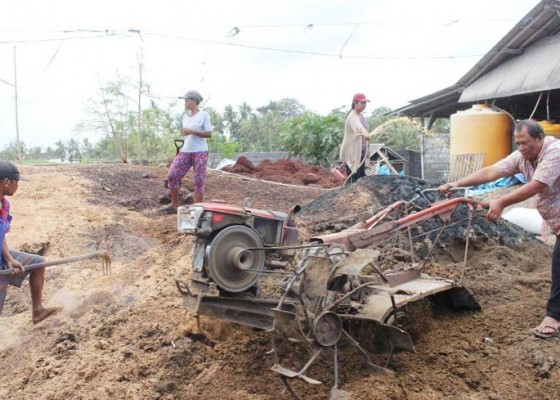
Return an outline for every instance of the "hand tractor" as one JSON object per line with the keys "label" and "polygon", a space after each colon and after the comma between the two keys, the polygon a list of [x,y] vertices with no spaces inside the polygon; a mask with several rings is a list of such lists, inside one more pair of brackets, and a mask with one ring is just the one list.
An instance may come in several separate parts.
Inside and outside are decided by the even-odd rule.
{"label": "hand tractor", "polygon": [[[191,274],[187,280],[177,278],[176,283],[188,311],[198,317],[204,315],[270,332],[272,368],[295,399],[300,398],[293,385],[296,379],[314,385],[323,383],[308,374],[313,364],[331,353],[334,376],[330,399],[347,399],[349,394],[339,388],[339,349],[343,341],[362,354],[370,373],[391,373],[390,364],[393,353],[397,351],[415,351],[410,333],[398,327],[401,310],[406,304],[426,298],[455,309],[478,310],[480,306],[459,280],[429,276],[423,270],[443,231],[456,222],[458,209],[467,210],[469,230],[475,210],[483,209],[485,205],[470,198],[458,197],[428,204],[428,208],[418,209],[419,199],[428,200],[424,191],[419,190],[411,201],[398,201],[364,221],[342,231],[314,237],[304,244],[299,243],[295,217],[301,207],[295,206],[287,213],[263,210],[217,202],[198,203],[188,207],[180,207],[178,213],[178,231],[195,237]],[[376,264],[381,252],[375,249],[397,235],[409,242],[410,263],[383,270]],[[421,224],[436,221],[430,248],[421,261],[415,254],[414,237],[430,234]],[[309,357],[302,361],[288,360],[285,343],[293,343],[306,348]],[[372,359],[373,354],[387,354],[386,362],[375,364]],[[464,261],[466,266],[469,233],[467,229]]]}

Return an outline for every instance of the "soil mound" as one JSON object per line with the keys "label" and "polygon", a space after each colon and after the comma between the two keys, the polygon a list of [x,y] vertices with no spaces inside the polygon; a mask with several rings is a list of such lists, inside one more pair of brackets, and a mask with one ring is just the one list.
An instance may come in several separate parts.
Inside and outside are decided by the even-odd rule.
{"label": "soil mound", "polygon": [[313,186],[325,188],[334,188],[341,184],[334,175],[327,169],[317,166],[310,166],[296,160],[281,160],[274,162],[267,160],[262,161],[256,168],[246,157],[241,156],[233,166],[224,168],[225,171],[268,181],[297,185]]}
{"label": "soil mound", "polygon": [[[416,198],[415,204],[423,209],[429,206],[429,202],[445,200],[444,196],[435,191],[426,192],[423,198],[418,192],[427,189],[435,189],[433,185],[423,180],[411,177],[393,176],[366,176],[353,185],[341,187],[328,192],[303,206],[298,215],[303,225],[311,232],[321,233],[328,232],[336,232],[347,228],[360,221],[364,221],[382,209],[399,200],[411,201]],[[486,220],[483,213],[475,213],[472,224],[471,241],[487,242],[510,246],[515,246],[521,243],[535,241],[534,236],[520,228],[505,221],[497,223]],[[460,204],[454,212],[452,221],[457,225],[447,227],[439,240],[442,247],[451,245],[457,240],[465,240],[468,224],[468,209],[466,205]],[[417,230],[418,234],[425,232],[433,232],[427,235],[428,239],[435,240],[439,229],[444,225],[440,219],[431,219],[423,223]]]}
{"label": "soil mound", "polygon": [[235,173],[251,173],[255,170],[255,166],[253,164],[247,157],[241,155],[233,166],[224,168],[225,171]]}

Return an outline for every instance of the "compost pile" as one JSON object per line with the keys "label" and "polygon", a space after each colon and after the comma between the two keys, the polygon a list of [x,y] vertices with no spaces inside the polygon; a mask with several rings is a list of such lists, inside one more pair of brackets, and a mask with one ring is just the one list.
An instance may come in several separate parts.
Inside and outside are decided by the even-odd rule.
{"label": "compost pile", "polygon": [[[100,266],[89,262],[46,270],[45,303],[64,305],[64,311],[39,325],[31,324],[29,290],[10,287],[0,322],[0,398],[13,399],[236,399],[273,400],[290,398],[271,369],[269,334],[209,319],[203,321],[210,337],[200,334],[192,316],[185,311],[174,278],[185,276],[191,267],[193,239],[176,233],[175,217],[158,213],[166,168],[123,165],[22,166],[22,173],[31,180],[23,183],[11,201],[14,218],[8,243],[15,249],[41,249],[48,260],[106,249],[113,255],[112,275],[102,275]],[[370,376],[362,357],[341,344],[339,358],[342,388],[351,393],[353,399],[556,399],[560,386],[560,338],[544,341],[531,337],[527,331],[541,322],[550,286],[550,248],[511,226],[476,219],[463,282],[482,306],[481,312],[455,313],[419,302],[406,311],[407,329],[413,336],[416,353],[401,353],[394,355],[394,375]],[[249,196],[256,208],[285,211],[297,203],[304,207],[298,217],[302,240],[322,232],[337,231],[372,215],[378,209],[396,200],[413,198],[416,187],[430,187],[427,182],[404,177],[369,177],[351,186],[327,190],[312,185],[287,186],[209,170],[206,197],[240,205]],[[434,260],[442,274],[461,267],[465,226],[458,225]],[[325,356],[308,374],[326,384],[298,387],[305,399],[327,399],[333,376],[329,358]],[[192,190],[192,174],[184,180],[183,190]],[[307,359],[294,348],[292,356]]]}
{"label": "compost pile", "polygon": [[[401,176],[366,176],[353,185],[339,188],[319,197],[303,206],[299,214],[303,227],[307,228],[311,234],[335,232],[345,229],[360,221],[364,221],[386,207],[400,200],[410,201],[417,197],[416,205],[421,209],[427,208],[431,203],[447,199],[436,191],[426,192],[424,197],[418,196],[418,191],[437,188],[434,184],[416,178]],[[522,229],[506,221],[502,221],[498,224],[486,220],[482,211],[474,214],[471,239],[475,243],[483,242],[512,247],[522,243],[535,241],[535,237]],[[455,211],[452,218],[453,222],[466,221],[446,228],[439,240],[442,246],[452,246],[455,242],[466,239],[468,209],[466,205],[461,204]],[[438,219],[432,219],[422,224],[422,231],[434,231],[426,238],[434,240],[438,230],[444,224]],[[461,196],[458,192],[454,197]]]}
{"label": "compost pile", "polygon": [[335,177],[329,170],[318,166],[313,166],[307,165],[297,160],[281,160],[274,162],[268,160],[264,160],[256,166],[245,156],[241,156],[233,166],[224,168],[225,171],[268,181],[297,185],[316,186],[326,188],[331,188],[340,186],[342,182]]}

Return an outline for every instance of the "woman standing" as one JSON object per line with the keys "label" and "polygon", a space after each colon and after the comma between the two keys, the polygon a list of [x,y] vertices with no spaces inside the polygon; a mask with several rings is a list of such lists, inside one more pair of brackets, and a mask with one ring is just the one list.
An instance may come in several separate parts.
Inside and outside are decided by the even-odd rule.
{"label": "woman standing", "polygon": [[194,171],[194,199],[195,203],[202,202],[206,186],[206,169],[208,158],[208,146],[205,139],[211,137],[213,128],[209,114],[204,111],[199,109],[199,104],[203,99],[199,92],[194,90],[189,90],[184,96],[178,97],[185,100],[185,113],[183,116],[181,134],[186,137],[183,145],[180,151],[176,156],[173,161],[167,176],[171,197],[171,206],[164,208],[164,212],[168,214],[175,214],[179,205],[178,194],[179,196],[179,188],[182,180],[192,167]]}
{"label": "woman standing", "polygon": [[367,129],[367,124],[362,113],[365,109],[368,101],[364,94],[358,93],[353,96],[352,105],[345,122],[345,128],[343,140],[340,151],[340,160],[345,164],[348,178],[346,183],[350,184],[365,176],[365,169],[369,164],[369,145],[370,134]]}

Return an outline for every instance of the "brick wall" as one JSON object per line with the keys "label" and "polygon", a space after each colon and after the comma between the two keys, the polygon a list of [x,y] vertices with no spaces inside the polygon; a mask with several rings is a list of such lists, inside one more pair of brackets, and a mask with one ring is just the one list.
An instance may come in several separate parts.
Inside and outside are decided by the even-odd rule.
{"label": "brick wall", "polygon": [[425,180],[438,181],[444,180],[449,169],[449,143],[450,137],[449,133],[434,133],[432,137],[424,136],[423,147],[423,156],[424,178]]}
{"label": "brick wall", "polygon": [[419,151],[409,150],[393,150],[408,161],[404,165],[404,171],[406,176],[421,178],[421,155]]}

